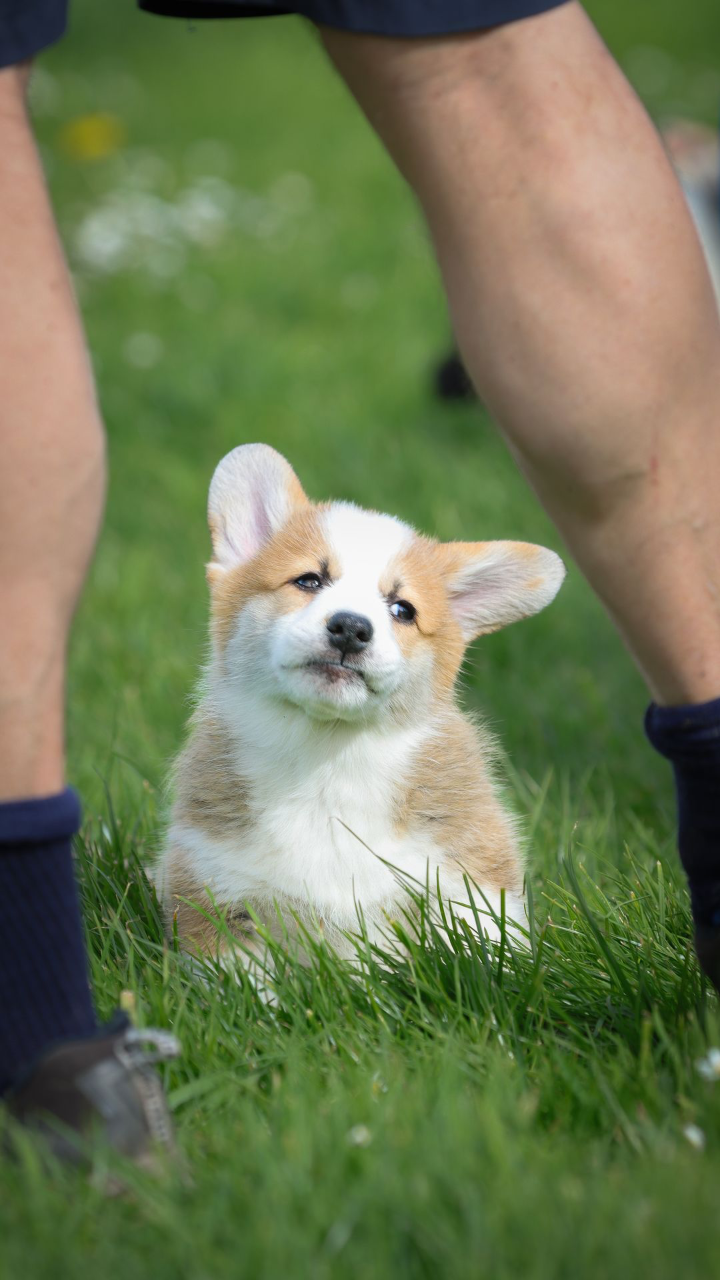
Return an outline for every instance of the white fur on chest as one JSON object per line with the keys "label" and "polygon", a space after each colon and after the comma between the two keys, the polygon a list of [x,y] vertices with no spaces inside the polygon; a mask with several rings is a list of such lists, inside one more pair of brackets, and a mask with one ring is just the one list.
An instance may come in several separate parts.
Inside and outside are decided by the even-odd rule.
{"label": "white fur on chest", "polygon": [[[395,829],[398,795],[428,732],[427,726],[393,731],[307,725],[305,718],[251,707],[243,700],[244,734],[235,733],[233,766],[250,801],[251,819],[241,837],[213,840],[200,830],[178,823],[171,828],[168,839],[187,853],[200,882],[209,887],[220,903],[250,902],[257,910],[276,901],[302,904],[305,910],[343,929],[357,926],[358,903],[369,915],[386,910],[403,894],[397,872],[434,889],[444,855],[425,834],[398,835]],[[237,723],[230,698],[230,717],[225,694],[225,724]],[[446,889],[455,890],[461,878],[454,867]]]}

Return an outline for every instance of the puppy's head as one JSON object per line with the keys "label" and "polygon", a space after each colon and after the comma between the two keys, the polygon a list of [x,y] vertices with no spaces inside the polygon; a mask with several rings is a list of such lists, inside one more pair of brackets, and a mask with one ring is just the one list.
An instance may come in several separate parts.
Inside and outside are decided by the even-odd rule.
{"label": "puppy's head", "polygon": [[288,462],[268,446],[254,444],[237,447],[221,461],[212,479],[209,498],[209,518],[214,554],[208,569],[215,651],[225,677],[239,690],[244,688],[299,707],[312,717],[330,720],[368,720],[416,712],[450,694],[467,644],[474,638],[538,611],[554,598],[565,572],[561,561],[553,552],[530,544],[507,542],[441,544],[420,536],[400,520],[343,503],[311,505]]}

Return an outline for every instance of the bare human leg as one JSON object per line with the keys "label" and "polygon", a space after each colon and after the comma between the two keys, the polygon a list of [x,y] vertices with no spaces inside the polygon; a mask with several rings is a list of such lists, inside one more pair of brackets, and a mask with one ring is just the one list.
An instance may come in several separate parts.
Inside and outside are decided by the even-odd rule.
{"label": "bare human leg", "polygon": [[572,3],[539,16],[485,32],[436,40],[391,40],[323,30],[328,51],[420,199],[434,240],[457,335],[470,373],[491,408],[520,463],[627,641],[657,702],[694,702],[720,695],[720,506],[716,497],[720,466],[720,323],[702,255],[679,188],[653,126],[581,9]]}
{"label": "bare human leg", "polygon": [[25,107],[26,67],[0,70],[0,436],[3,445],[0,475],[0,1092],[52,1041],[94,1033],[96,1024],[88,982],[83,933],[73,869],[71,839],[80,817],[75,793],[64,789],[63,731],[65,659],[69,627],[97,533],[104,495],[104,440],[78,314],[55,228]]}
{"label": "bare human leg", "polygon": [[98,1030],[89,987],[83,932],[70,845],[80,818],[76,795],[64,786],[64,684],[68,632],[101,521],[105,484],[104,438],[80,321],[56,231],[25,107],[26,67],[0,70],[0,436],[3,445],[0,478],[0,1091],[16,1119],[40,1132],[58,1157],[76,1162],[82,1158],[82,1145],[64,1135],[47,1115],[78,1135],[100,1130],[117,1150],[148,1167],[155,1146],[171,1147],[171,1127],[159,1077],[149,1069],[141,1039],[152,1041],[154,1060],[177,1053],[175,1038],[155,1032],[134,1032],[123,1018]]}
{"label": "bare human leg", "polygon": [[656,702],[647,719],[650,739],[674,764],[679,804],[679,849],[690,883],[700,959],[720,987],[720,472],[720,319],[704,259],[677,181],[651,122],[582,10],[574,1],[533,18],[462,36],[409,40],[359,36],[323,28],[323,40],[333,60],[419,198],[431,230],[465,364],[504,433],[513,452],[618,627]]}
{"label": "bare human leg", "polygon": [[55,227],[25,107],[26,67],[0,70],[0,374],[0,435],[2,442],[0,490],[0,801],[46,795],[59,791],[64,783],[63,719],[65,655],[70,624],[96,538],[104,499],[104,437],[79,318]]}

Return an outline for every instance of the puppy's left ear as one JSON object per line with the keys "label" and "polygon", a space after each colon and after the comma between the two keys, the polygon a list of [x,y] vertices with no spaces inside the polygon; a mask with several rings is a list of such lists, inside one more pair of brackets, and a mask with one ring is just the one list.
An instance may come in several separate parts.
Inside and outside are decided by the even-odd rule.
{"label": "puppy's left ear", "polygon": [[562,559],[553,552],[537,545],[510,541],[496,541],[484,543],[447,543],[442,546],[446,565],[445,579],[451,610],[460,627],[464,640],[468,643],[477,636],[497,630],[515,621],[540,611],[554,599],[566,574]]}

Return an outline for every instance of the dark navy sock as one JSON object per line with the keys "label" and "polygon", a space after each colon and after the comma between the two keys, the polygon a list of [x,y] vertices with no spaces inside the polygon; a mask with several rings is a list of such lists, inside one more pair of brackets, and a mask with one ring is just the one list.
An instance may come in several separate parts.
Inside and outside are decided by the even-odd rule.
{"label": "dark navy sock", "polygon": [[720,927],[720,698],[703,704],[669,707],[649,706],[645,722],[647,735],[653,746],[671,762],[674,768],[678,809],[678,843],[681,860],[688,878],[694,919],[701,927]]}
{"label": "dark navy sock", "polygon": [[74,791],[68,789],[55,796],[0,804],[0,1092],[52,1042],[91,1034],[97,1027],[89,985],[83,931],[70,842],[80,823],[80,804]]}

